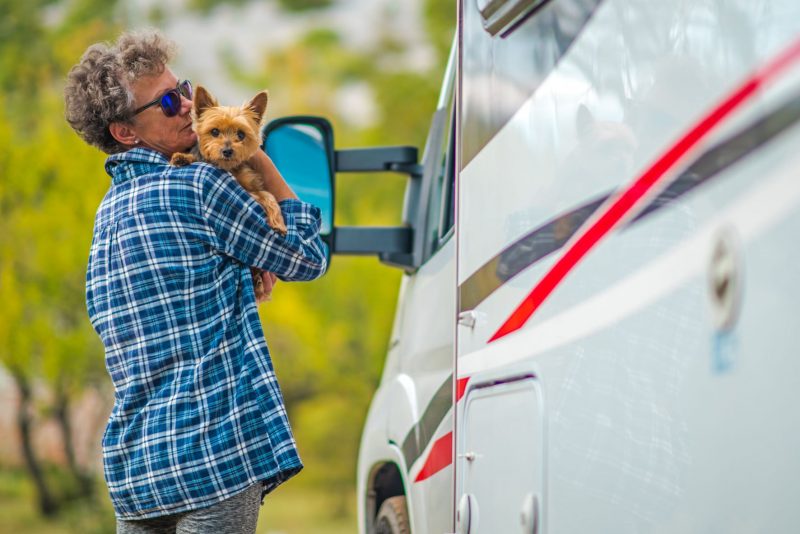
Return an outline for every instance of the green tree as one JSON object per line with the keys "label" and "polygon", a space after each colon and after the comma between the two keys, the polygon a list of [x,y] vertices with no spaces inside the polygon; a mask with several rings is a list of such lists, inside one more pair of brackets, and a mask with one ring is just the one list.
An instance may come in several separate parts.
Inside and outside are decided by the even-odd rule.
{"label": "green tree", "polygon": [[[323,8],[328,7],[333,3],[333,0],[277,0],[279,5],[284,9],[288,11],[297,12]],[[190,0],[189,6],[201,13],[208,15],[217,7],[222,5],[243,6],[252,0]]]}
{"label": "green tree", "polygon": [[[12,375],[20,393],[17,421],[25,464],[37,490],[40,512],[50,516],[58,510],[61,497],[52,490],[32,443],[32,430],[38,418],[53,414],[62,431],[65,457],[81,494],[88,496],[92,490],[91,479],[75,460],[70,410],[73,400],[102,373],[103,361],[99,343],[86,318],[83,283],[94,208],[105,190],[105,184],[87,178],[96,176],[103,158],[77,138],[64,121],[61,86],[65,71],[89,44],[109,35],[114,29],[102,20],[112,10],[114,2],[79,0],[58,7],[55,1],[9,2],[2,0],[4,16],[0,33],[2,72],[0,79],[0,170],[0,288],[6,305],[0,309],[0,360]],[[51,411],[35,413],[34,384],[45,383],[55,396]]]}

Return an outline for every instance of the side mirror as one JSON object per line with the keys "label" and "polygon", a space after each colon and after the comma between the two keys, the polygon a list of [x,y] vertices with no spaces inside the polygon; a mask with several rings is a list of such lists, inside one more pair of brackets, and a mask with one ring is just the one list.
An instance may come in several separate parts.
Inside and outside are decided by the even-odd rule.
{"label": "side mirror", "polygon": [[300,199],[320,208],[322,221],[321,236],[329,246],[333,230],[334,204],[334,163],[333,132],[330,124],[325,118],[308,116],[295,116],[271,121],[265,128],[262,135],[264,150],[272,160],[286,181]]}
{"label": "side mirror", "polygon": [[322,222],[321,234],[330,254],[377,255],[382,262],[411,271],[419,266],[418,254],[414,254],[414,223],[409,223],[395,227],[334,227],[334,177],[336,172],[387,172],[408,174],[412,184],[409,204],[416,206],[422,169],[418,162],[418,150],[414,147],[400,146],[334,150],[333,131],[328,120],[316,116],[290,116],[271,121],[263,130],[263,149],[269,155],[284,178],[300,199],[321,208]]}

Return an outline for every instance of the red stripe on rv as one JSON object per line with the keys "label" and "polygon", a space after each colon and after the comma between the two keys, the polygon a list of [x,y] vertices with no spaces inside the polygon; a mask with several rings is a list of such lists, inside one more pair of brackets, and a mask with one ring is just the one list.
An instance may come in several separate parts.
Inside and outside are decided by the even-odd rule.
{"label": "red stripe on rv", "polygon": [[442,470],[452,463],[453,453],[452,449],[453,439],[453,433],[449,432],[435,441],[432,446],[425,463],[415,479],[415,483],[426,479]]}
{"label": "red stripe on rv", "polygon": [[464,395],[469,379],[469,377],[465,377],[457,380],[456,389],[456,397],[455,402],[457,403]]}
{"label": "red stripe on rv", "polygon": [[605,205],[598,210],[599,215],[591,219],[583,229],[579,231],[565,247],[564,253],[488,341],[492,342],[521,328],[570,272],[597,244],[623,221],[647,205],[646,199],[678,176],[667,173],[717,125],[756,93],[758,89],[773,79],[800,58],[800,41],[798,41],[754,74],[703,118],[640,176],[629,185],[615,194]]}
{"label": "red stripe on rv", "polygon": [[[453,433],[450,432],[440,438],[434,443],[422,468],[415,479],[415,483],[426,479],[452,464],[453,457],[452,442],[452,437]],[[464,396],[469,379],[469,377],[457,379],[456,386],[456,404]]]}

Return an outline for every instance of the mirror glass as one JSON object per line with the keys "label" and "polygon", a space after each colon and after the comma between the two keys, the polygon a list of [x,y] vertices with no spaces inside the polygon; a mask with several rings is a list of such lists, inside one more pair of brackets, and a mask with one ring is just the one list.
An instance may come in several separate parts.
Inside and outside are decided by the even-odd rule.
{"label": "mirror glass", "polygon": [[322,130],[314,124],[286,123],[269,130],[264,141],[264,149],[273,161],[284,178],[300,199],[320,208],[322,221],[321,235],[325,236],[331,233],[333,221],[333,178],[331,174],[332,167],[329,157],[328,140]]}

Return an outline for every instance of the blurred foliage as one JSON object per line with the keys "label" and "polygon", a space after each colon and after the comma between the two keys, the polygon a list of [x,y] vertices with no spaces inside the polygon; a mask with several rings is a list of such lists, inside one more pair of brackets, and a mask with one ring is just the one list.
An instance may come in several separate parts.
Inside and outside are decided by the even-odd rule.
{"label": "blurred foliage", "polygon": [[328,7],[333,3],[333,0],[278,0],[279,5],[285,10],[298,12],[313,9],[318,9]]}
{"label": "blurred foliage", "polygon": [[427,0],[423,3],[424,9],[424,19],[428,37],[436,50],[439,66],[443,67],[447,59],[454,36],[456,25],[456,2],[437,0]]}
{"label": "blurred foliage", "polygon": [[40,120],[20,138],[14,135],[13,120],[0,110],[0,144],[14,149],[0,157],[0,174],[6,177],[0,191],[0,236],[0,260],[4,305],[0,310],[0,359],[13,369],[25,373],[37,373],[51,384],[59,383],[78,393],[81,388],[97,383],[104,374],[102,348],[86,317],[84,302],[85,263],[91,238],[91,229],[97,197],[102,197],[107,185],[99,180],[86,180],[96,173],[104,158],[76,137],[63,119],[63,106],[59,95],[52,91],[41,94],[36,109],[39,114],[59,120]]}
{"label": "blurred foliage", "polygon": [[[115,532],[116,523],[110,501],[103,491],[94,498],[89,500],[75,501],[55,518],[49,519],[40,517],[32,504],[34,500],[33,489],[24,471],[12,469],[2,469],[0,473],[0,534],[70,534],[74,533],[87,534],[111,534]],[[49,465],[48,476],[62,492],[69,492],[72,481],[69,475],[63,470]]]}
{"label": "blurred foliage", "polygon": [[[0,360],[12,371],[45,379],[50,384],[76,392],[98,381],[103,374],[102,348],[86,317],[84,302],[84,277],[94,211],[107,186],[102,180],[91,179],[102,166],[104,157],[78,139],[63,119],[62,79],[66,71],[87,46],[103,35],[110,37],[118,30],[102,20],[108,10],[108,2],[73,1],[49,29],[44,26],[40,10],[51,8],[52,2],[10,2],[15,18],[25,24],[4,28],[2,55],[7,62],[2,72],[6,78],[0,94],[0,177],[0,282],[4,304],[0,309]],[[25,49],[31,34],[41,36],[47,47],[34,46],[37,62],[11,52]]]}
{"label": "blurred foliage", "polygon": [[241,6],[247,4],[250,0],[189,0],[188,5],[189,8],[199,12],[202,14],[207,15],[215,8],[222,5]]}
{"label": "blurred foliage", "polygon": [[[298,12],[328,7],[333,4],[333,0],[276,0],[282,9],[292,12]],[[208,14],[215,8],[221,5],[241,6],[246,4],[251,0],[189,0],[189,7],[202,14]]]}
{"label": "blurred foliage", "polygon": [[[114,2],[99,0],[2,2],[3,18],[0,39],[0,174],[0,288],[4,305],[0,307],[0,361],[12,375],[20,392],[26,392],[16,414],[21,449],[33,452],[25,455],[25,464],[36,488],[41,512],[52,513],[73,501],[82,492],[75,490],[88,480],[73,460],[72,436],[63,441],[64,454],[68,459],[68,473],[45,469],[32,448],[33,438],[29,427],[53,416],[64,433],[70,433],[69,407],[88,388],[106,386],[102,347],[86,316],[84,301],[85,268],[94,211],[108,184],[93,178],[102,164],[104,157],[78,139],[63,119],[62,81],[67,70],[91,43],[113,36],[119,29],[105,20],[114,8]],[[50,392],[49,402],[27,396],[42,383]]]}
{"label": "blurred foliage", "polygon": [[[88,387],[108,390],[110,383],[105,373],[102,347],[87,319],[84,302],[84,281],[94,213],[108,186],[103,153],[85,145],[63,120],[62,86],[65,74],[91,42],[115,39],[125,21],[109,0],[0,0],[0,163],[0,364],[76,399]],[[351,517],[360,432],[372,393],[379,382],[402,272],[380,264],[375,258],[335,257],[327,275],[314,283],[277,284],[272,301],[260,307],[262,320],[306,470],[276,493],[278,500],[323,488],[335,497],[325,501],[330,517]],[[233,53],[223,54],[229,75],[244,87],[270,90],[270,118],[290,114],[326,115],[334,125],[337,147],[409,144],[423,148],[455,25],[455,3],[450,0],[424,0],[424,24],[434,49],[435,60],[425,72],[404,66],[405,45],[391,35],[391,17],[375,22],[384,37],[371,49],[349,49],[334,28],[315,28],[284,48],[268,52],[256,70],[238,64]],[[398,175],[338,175],[336,215],[338,225],[399,225],[406,178]],[[355,120],[354,110],[343,107],[342,92],[355,88],[374,102],[373,123]],[[213,8],[220,4],[242,5],[248,0],[189,0],[192,8],[213,17]],[[330,0],[280,0],[285,9],[324,7]],[[166,24],[168,13],[157,8],[147,15],[151,24]],[[59,476],[47,471],[57,488]],[[40,420],[47,416],[47,409],[36,414]],[[93,528],[81,527],[75,531],[92,532]]]}

